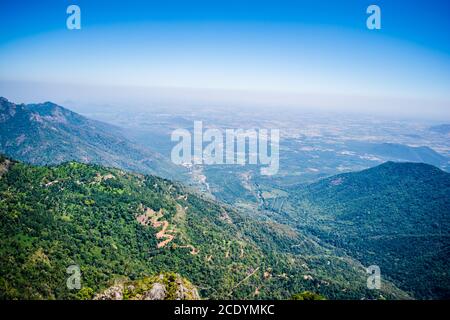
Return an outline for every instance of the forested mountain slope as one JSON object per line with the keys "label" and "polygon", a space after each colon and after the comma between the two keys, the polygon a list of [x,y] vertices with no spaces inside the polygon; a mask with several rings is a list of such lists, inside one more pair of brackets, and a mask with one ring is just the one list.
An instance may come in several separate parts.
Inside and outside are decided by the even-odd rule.
{"label": "forested mountain slope", "polygon": [[418,298],[450,298],[450,276],[448,272],[450,264],[450,174],[430,165],[417,163],[398,163],[388,162],[379,166],[359,172],[342,174],[325,179],[310,185],[297,187],[291,190],[291,221],[298,229],[312,234],[332,245],[343,249],[350,255],[368,265],[379,265],[383,275]]}
{"label": "forested mountain slope", "polygon": [[[307,237],[287,226],[270,221],[261,221],[189,192],[179,185],[157,177],[126,173],[122,170],[71,162],[52,167],[39,167],[17,162],[1,157],[0,165],[0,299],[89,298],[111,286],[119,279],[137,280],[167,272],[177,273],[197,286],[201,298],[285,299],[305,290],[321,294],[329,299],[346,298],[352,299],[373,298],[408,298],[407,294],[387,282],[383,283],[382,291],[368,290],[366,286],[367,272],[359,262],[332,246],[323,244],[316,237]],[[82,291],[68,290],[66,268],[71,265],[79,265],[82,276]]]}

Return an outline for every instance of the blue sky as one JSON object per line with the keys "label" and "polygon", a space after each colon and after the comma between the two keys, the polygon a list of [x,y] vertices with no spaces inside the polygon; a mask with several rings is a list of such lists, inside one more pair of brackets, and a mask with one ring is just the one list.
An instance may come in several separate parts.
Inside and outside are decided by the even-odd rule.
{"label": "blue sky", "polygon": [[[448,110],[450,79],[450,4],[446,1],[374,1],[357,0],[335,1],[248,1],[240,0],[126,1],[64,0],[40,1],[2,0],[0,4],[0,94],[8,96],[8,91],[14,82],[18,92],[21,82],[139,87],[197,88],[268,92],[293,93],[323,96],[369,97],[423,101],[443,112]],[[371,4],[380,5],[382,14],[382,29],[374,31],[366,28],[366,7]],[[72,3],[81,7],[82,30],[66,30],[66,9]],[[64,99],[61,95],[49,92],[49,99]],[[23,100],[36,98],[23,94]],[[326,103],[332,105],[335,100],[329,99]]]}

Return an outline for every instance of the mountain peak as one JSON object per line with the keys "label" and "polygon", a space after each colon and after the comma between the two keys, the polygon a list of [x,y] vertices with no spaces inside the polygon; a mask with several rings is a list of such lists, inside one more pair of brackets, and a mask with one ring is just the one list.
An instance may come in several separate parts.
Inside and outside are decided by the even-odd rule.
{"label": "mountain peak", "polygon": [[7,99],[3,97],[0,97],[0,110],[4,109],[10,106],[14,106],[16,104],[14,104]]}
{"label": "mountain peak", "polygon": [[75,115],[75,113],[61,106],[49,101],[47,101],[47,102],[35,104],[30,104],[26,106],[27,110],[37,113],[42,116],[46,116],[63,115],[61,114],[70,115]]}
{"label": "mountain peak", "polygon": [[[355,193],[359,195],[364,194],[368,195],[378,193],[384,190],[409,187],[411,191],[422,190],[421,192],[427,192],[433,188],[423,190],[422,186],[432,184],[435,188],[436,184],[445,185],[450,183],[450,174],[432,165],[421,163],[388,161],[380,165],[357,172],[350,172],[332,176],[306,186],[306,190],[326,197],[338,195],[347,198],[353,198]],[[324,189],[331,194],[326,194],[322,192]]]}
{"label": "mountain peak", "polygon": [[7,99],[3,97],[0,97],[0,123],[6,121],[12,117],[16,114],[17,105],[11,102]]}

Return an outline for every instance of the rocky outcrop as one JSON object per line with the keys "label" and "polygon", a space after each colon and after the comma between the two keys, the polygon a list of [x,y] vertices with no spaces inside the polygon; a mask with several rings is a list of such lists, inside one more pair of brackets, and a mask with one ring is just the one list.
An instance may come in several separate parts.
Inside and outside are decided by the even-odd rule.
{"label": "rocky outcrop", "polygon": [[98,294],[94,296],[94,300],[199,300],[200,297],[196,288],[186,279],[177,274],[171,273],[164,273],[159,275],[134,281],[122,281],[117,283]]}
{"label": "rocky outcrop", "polygon": [[1,155],[0,158],[0,178],[5,174],[7,173],[11,164],[11,161],[8,159],[2,159]]}
{"label": "rocky outcrop", "polygon": [[107,289],[101,293],[96,295],[93,300],[123,300],[123,292],[124,288],[123,284],[117,284]]}

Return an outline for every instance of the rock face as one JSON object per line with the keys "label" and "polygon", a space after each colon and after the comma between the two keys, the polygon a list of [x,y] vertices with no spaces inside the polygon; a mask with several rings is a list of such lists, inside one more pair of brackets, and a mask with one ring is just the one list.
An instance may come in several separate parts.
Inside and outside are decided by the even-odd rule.
{"label": "rock face", "polygon": [[8,170],[10,165],[11,165],[11,161],[8,159],[3,159],[0,155],[0,179],[4,173],[5,174]]}
{"label": "rock face", "polygon": [[123,288],[124,290],[123,284],[117,284],[107,289],[102,293],[95,296],[93,300],[123,300]]}
{"label": "rock face", "polygon": [[151,290],[146,292],[142,295],[143,300],[164,300],[167,295],[167,291],[165,285],[161,284],[162,283],[155,282]]}
{"label": "rock face", "polygon": [[159,275],[134,281],[123,281],[108,288],[101,293],[94,296],[94,300],[199,300],[200,298],[197,290],[189,281],[177,274],[169,273],[164,273]]}

